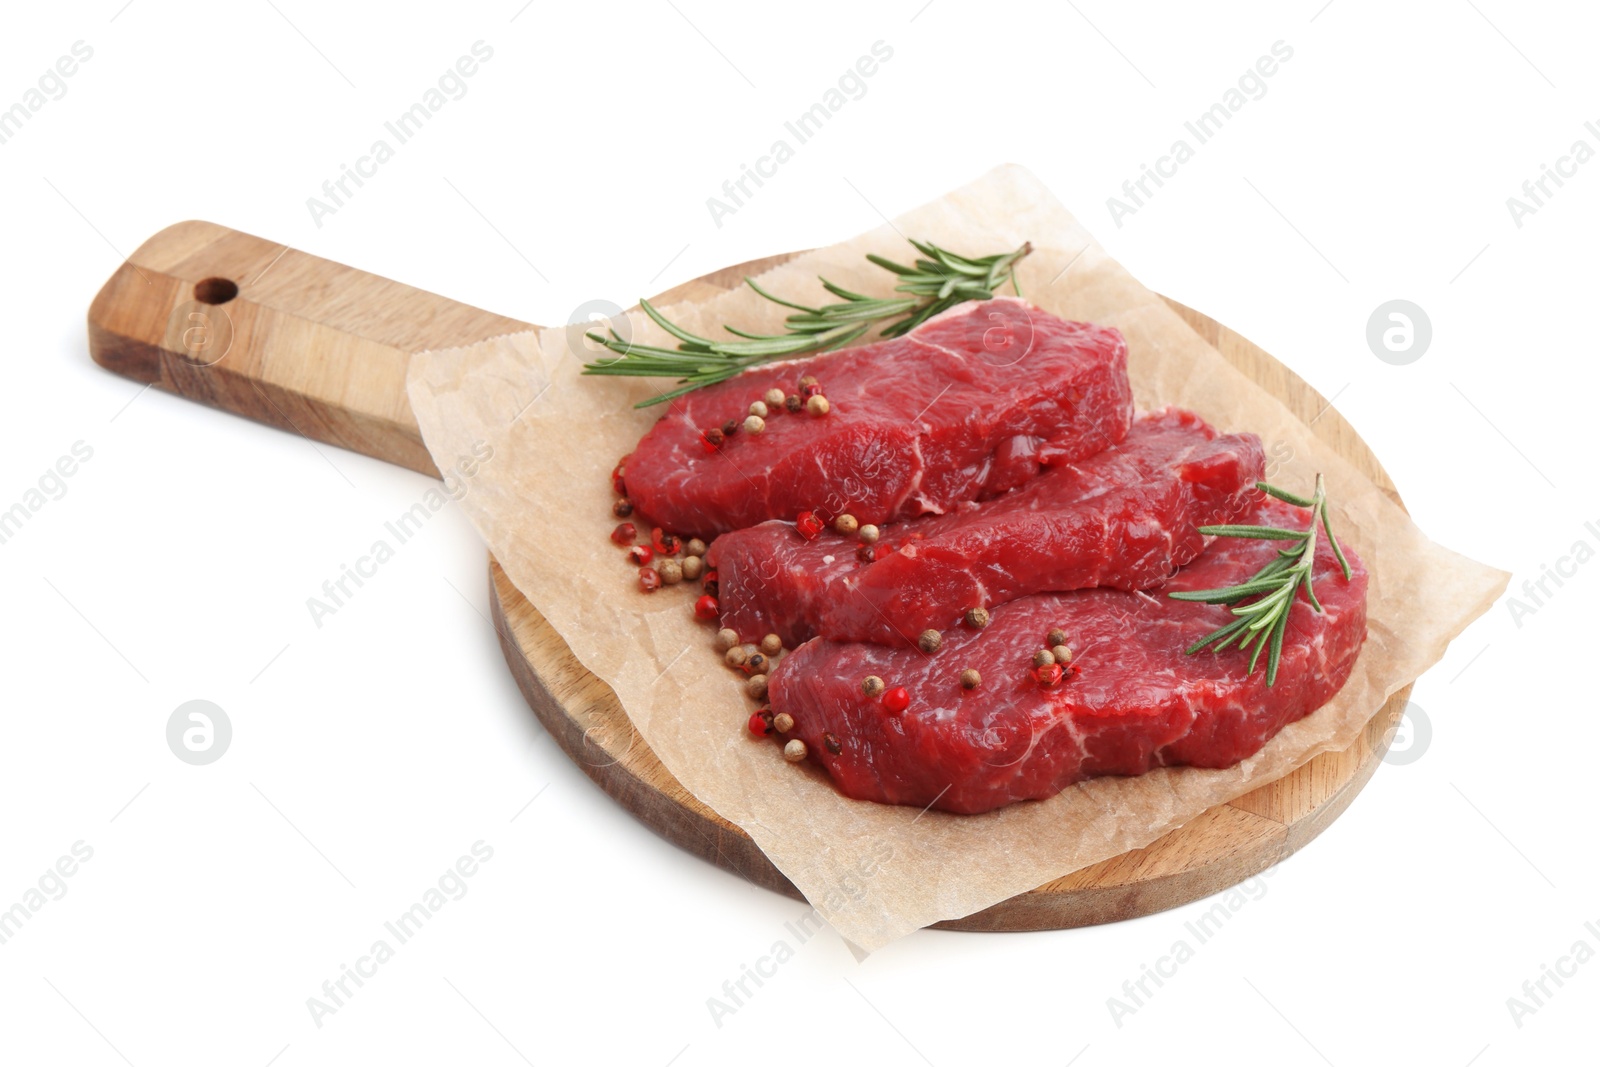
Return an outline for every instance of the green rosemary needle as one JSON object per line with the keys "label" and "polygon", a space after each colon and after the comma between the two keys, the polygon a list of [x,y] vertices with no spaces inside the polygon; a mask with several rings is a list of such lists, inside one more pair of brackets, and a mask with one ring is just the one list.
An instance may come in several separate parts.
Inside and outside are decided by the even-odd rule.
{"label": "green rosemary needle", "polygon": [[900,278],[894,290],[904,297],[876,298],[856,293],[819,278],[825,290],[842,301],[811,307],[780,298],[747,277],[745,281],[759,296],[796,312],[785,319],[785,334],[757,335],[726,325],[722,328],[740,340],[713,340],[697,336],[673,324],[645,299],[638,302],[646,315],[679,343],[676,349],[631,343],[612,329],[607,336],[592,332],[585,335],[620,357],[586,363],[583,374],[678,378],[678,387],[634,405],[641,408],[666,401],[730,378],[758,364],[844,347],[865,336],[876,325],[889,320],[878,335],[883,339],[900,336],[941,312],[969,300],[988,300],[1008,282],[1020,296],[1014,273],[1015,265],[1033,250],[1029,242],[1010,252],[975,258],[961,256],[928,242],[910,241],[923,256],[910,267],[870,253],[866,259]]}
{"label": "green rosemary needle", "polygon": [[[1246,673],[1253,672],[1264,649],[1267,653],[1267,686],[1272,686],[1276,679],[1287,622],[1298,590],[1303,585],[1312,608],[1320,613],[1323,609],[1311,585],[1320,523],[1347,581],[1351,575],[1349,564],[1331,528],[1323,478],[1319,472],[1310,500],[1263,482],[1256,483],[1258,489],[1275,498],[1312,511],[1311,520],[1304,531],[1257,525],[1220,525],[1199,527],[1202,534],[1293,541],[1298,543],[1278,551],[1277,556],[1246,581],[1224,588],[1169,593],[1172,599],[1230,605],[1235,619],[1200,639],[1185,651],[1191,655],[1215,643],[1215,651],[1222,651],[1237,641],[1241,649],[1254,648]],[[1249,596],[1259,598],[1243,603]]]}

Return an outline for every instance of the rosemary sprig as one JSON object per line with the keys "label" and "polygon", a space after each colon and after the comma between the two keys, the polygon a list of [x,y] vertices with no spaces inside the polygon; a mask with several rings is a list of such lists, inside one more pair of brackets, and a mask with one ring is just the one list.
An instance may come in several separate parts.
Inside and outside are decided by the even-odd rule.
{"label": "rosemary sprig", "polygon": [[811,307],[780,298],[747,277],[744,281],[763,298],[796,311],[785,319],[785,334],[755,335],[725,324],[724,329],[741,340],[731,341],[702,338],[674,325],[645,299],[638,303],[648,317],[679,342],[676,349],[631,343],[612,329],[609,337],[592,332],[585,335],[621,357],[586,363],[583,373],[593,375],[671,377],[679,379],[679,387],[634,405],[639,408],[661,403],[734,376],[754,365],[847,346],[867,334],[876,324],[893,319],[880,332],[882,338],[898,337],[935,315],[968,300],[988,300],[1008,282],[1020,296],[1013,269],[1033,248],[1028,242],[1011,252],[976,258],[960,256],[931,243],[912,240],[911,244],[923,255],[910,267],[870,253],[866,259],[900,278],[894,290],[904,297],[876,298],[849,291],[821,277],[823,287],[842,302]]}
{"label": "rosemary sprig", "polygon": [[[1263,482],[1255,483],[1262,492],[1296,506],[1312,509],[1311,521],[1304,531],[1257,525],[1220,525],[1199,527],[1202,534],[1295,541],[1293,546],[1278,550],[1277,555],[1251,578],[1236,585],[1215,589],[1169,593],[1172,599],[1230,605],[1235,619],[1200,639],[1185,651],[1191,655],[1215,643],[1215,650],[1221,652],[1236,641],[1243,650],[1255,645],[1246,673],[1253,672],[1264,648],[1268,653],[1266,682],[1269,687],[1275,683],[1288,618],[1298,589],[1303,586],[1312,607],[1319,613],[1323,610],[1311,585],[1320,522],[1347,581],[1351,575],[1350,567],[1331,528],[1323,478],[1319,472],[1310,500]],[[1244,604],[1247,597],[1260,597]]]}

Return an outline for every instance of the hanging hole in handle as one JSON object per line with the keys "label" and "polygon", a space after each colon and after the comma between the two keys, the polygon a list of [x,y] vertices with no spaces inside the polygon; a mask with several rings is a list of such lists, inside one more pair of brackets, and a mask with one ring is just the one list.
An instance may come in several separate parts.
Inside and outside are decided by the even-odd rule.
{"label": "hanging hole in handle", "polygon": [[216,305],[224,304],[234,299],[239,293],[238,285],[232,280],[219,277],[211,277],[196,283],[194,290],[195,299],[205,304]]}

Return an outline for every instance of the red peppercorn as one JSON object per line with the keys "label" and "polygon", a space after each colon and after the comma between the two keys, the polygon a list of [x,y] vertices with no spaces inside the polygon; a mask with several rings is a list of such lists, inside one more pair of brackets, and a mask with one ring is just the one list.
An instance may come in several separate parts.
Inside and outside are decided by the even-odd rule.
{"label": "red peppercorn", "polygon": [[752,735],[759,737],[763,737],[768,736],[769,730],[769,725],[761,713],[758,712],[751,715],[747,723],[747,728]]}
{"label": "red peppercorn", "polygon": [[724,433],[719,427],[713,427],[701,433],[701,442],[706,451],[715,453],[724,443]]}
{"label": "red peppercorn", "polygon": [[1057,685],[1062,679],[1063,673],[1062,666],[1058,663],[1052,663],[1045,666],[1033,668],[1031,672],[1036,682],[1042,687],[1048,688]]}
{"label": "red peppercorn", "polygon": [[898,686],[887,689],[883,694],[881,698],[884,708],[893,714],[898,714],[906,710],[910,702],[910,695],[904,687]]}
{"label": "red peppercorn", "polygon": [[664,556],[672,556],[677,554],[681,546],[680,540],[676,536],[664,533],[660,527],[652,528],[651,540],[656,552]]}
{"label": "red peppercorn", "polygon": [[660,575],[654,568],[642,565],[639,569],[639,583],[642,590],[647,593],[652,592],[659,588],[662,583]]}
{"label": "red peppercorn", "polygon": [[633,523],[624,522],[616,526],[609,537],[618,545],[630,545],[634,542],[637,532]]}
{"label": "red peppercorn", "polygon": [[718,599],[711,595],[702,595],[695,602],[694,609],[696,616],[702,620],[713,621],[719,617],[720,611]]}
{"label": "red peppercorn", "polygon": [[725,437],[731,437],[737,433],[741,424],[739,420],[735,419],[729,419],[722,425],[721,430]]}
{"label": "red peppercorn", "polygon": [[614,491],[620,496],[626,496],[625,481],[625,464],[632,454],[623,456],[614,467],[611,476]]}
{"label": "red peppercorn", "polygon": [[650,547],[645,545],[637,545],[629,550],[628,556],[631,562],[642,567],[649,564],[654,557],[654,553]]}
{"label": "red peppercorn", "polygon": [[814,540],[821,533],[824,526],[823,522],[812,511],[803,511],[797,517],[796,524],[797,532],[808,541]]}
{"label": "red peppercorn", "polygon": [[813,396],[822,394],[822,387],[818,384],[802,386],[800,394],[803,399],[808,399]]}

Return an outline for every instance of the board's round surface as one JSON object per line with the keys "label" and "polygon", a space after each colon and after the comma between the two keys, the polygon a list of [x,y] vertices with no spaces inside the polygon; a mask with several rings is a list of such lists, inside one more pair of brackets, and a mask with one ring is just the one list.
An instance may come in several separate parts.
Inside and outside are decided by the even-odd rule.
{"label": "board's round surface", "polygon": [[[937,925],[947,929],[995,931],[1062,929],[1148,915],[1221,891],[1273,865],[1305,845],[1341,814],[1374,772],[1393,737],[1412,687],[1406,686],[1377,711],[1356,743],[1344,752],[1322,754],[1284,778],[1206,812],[1148,846],[1088,867],[966,917]],[[741,830],[695,799],[670,775],[637,734],[609,688],[579,664],[562,640],[491,559],[490,584],[494,621],[507,661],[530,706],[561,747],[589,776],[635,816],[674,843],[761,886],[798,897],[799,893]],[[1399,503],[1399,497],[1375,456],[1324,398],[1266,352],[1190,308],[1167,302],[1227,359],[1291,409],[1316,434]],[[722,270],[653,298],[657,303],[712,295],[791,257],[781,256]]]}

